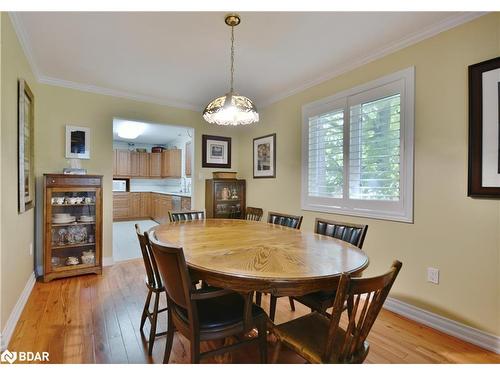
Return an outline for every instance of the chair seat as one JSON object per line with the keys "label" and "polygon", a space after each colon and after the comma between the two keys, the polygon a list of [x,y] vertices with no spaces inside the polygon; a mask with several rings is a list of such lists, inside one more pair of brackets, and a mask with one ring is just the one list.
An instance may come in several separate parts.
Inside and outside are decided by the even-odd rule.
{"label": "chair seat", "polygon": [[[200,327],[201,330],[214,329],[238,324],[243,322],[244,308],[244,300],[242,296],[236,293],[219,297],[203,300],[196,301],[198,310],[198,315]],[[265,314],[264,310],[253,303],[252,310],[252,317],[255,318]],[[188,324],[188,318],[186,310],[177,306],[175,310],[181,318]]]}
{"label": "chair seat", "polygon": [[[279,325],[274,327],[273,331],[278,338],[308,361],[312,363],[325,363],[322,357],[328,336],[330,321],[327,317],[316,312],[307,315]],[[339,327],[336,335],[332,353],[339,353],[345,337],[345,331]],[[368,343],[365,341],[363,353],[360,353],[360,358],[365,356],[368,351]],[[333,355],[326,363],[336,363]],[[350,362],[359,362],[354,359]]]}

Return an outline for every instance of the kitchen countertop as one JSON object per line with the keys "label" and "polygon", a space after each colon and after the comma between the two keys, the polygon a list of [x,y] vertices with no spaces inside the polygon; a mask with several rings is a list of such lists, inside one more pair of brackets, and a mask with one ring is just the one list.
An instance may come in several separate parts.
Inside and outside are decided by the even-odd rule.
{"label": "kitchen countertop", "polygon": [[171,195],[185,197],[191,197],[191,193],[181,192],[169,192],[158,190],[133,190],[129,191],[132,193],[137,192],[145,192],[161,194],[167,195]]}

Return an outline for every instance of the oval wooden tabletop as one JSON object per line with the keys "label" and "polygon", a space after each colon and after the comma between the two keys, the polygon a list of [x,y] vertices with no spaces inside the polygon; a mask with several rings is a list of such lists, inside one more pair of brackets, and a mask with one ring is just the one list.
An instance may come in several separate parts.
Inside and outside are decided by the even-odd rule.
{"label": "oval wooden tabletop", "polygon": [[207,219],[205,220],[170,223],[157,226],[153,229],[159,241],[183,247],[186,260],[190,268],[197,276],[213,285],[245,292],[254,291],[269,292],[279,295],[298,295],[334,287],[341,273],[359,273],[368,266],[368,257],[362,250],[345,242],[326,236],[261,222],[241,220]]}

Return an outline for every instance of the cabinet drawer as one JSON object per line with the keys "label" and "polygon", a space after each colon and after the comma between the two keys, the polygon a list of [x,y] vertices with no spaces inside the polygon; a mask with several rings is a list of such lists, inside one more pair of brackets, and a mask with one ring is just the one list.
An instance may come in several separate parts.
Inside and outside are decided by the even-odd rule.
{"label": "cabinet drawer", "polygon": [[54,187],[77,186],[90,186],[101,187],[101,177],[95,176],[83,176],[79,177],[75,176],[69,176],[63,175],[65,176],[52,176],[47,178],[46,181],[47,187]]}

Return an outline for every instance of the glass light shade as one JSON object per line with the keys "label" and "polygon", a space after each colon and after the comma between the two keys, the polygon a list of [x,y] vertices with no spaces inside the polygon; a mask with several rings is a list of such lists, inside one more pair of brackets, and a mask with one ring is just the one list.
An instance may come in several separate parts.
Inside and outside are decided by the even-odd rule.
{"label": "glass light shade", "polygon": [[119,137],[126,139],[135,139],[145,131],[145,124],[137,122],[131,121],[124,121],[119,125],[117,133]]}
{"label": "glass light shade", "polygon": [[259,121],[259,115],[255,106],[249,98],[231,92],[223,96],[219,97],[210,102],[205,109],[203,113],[203,117],[207,122],[219,125],[231,125],[233,126],[250,124]]}

